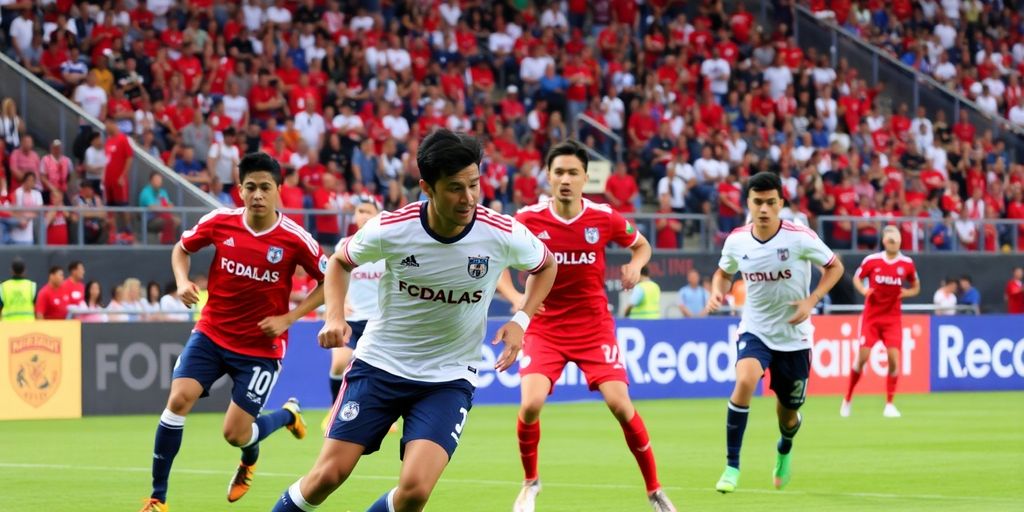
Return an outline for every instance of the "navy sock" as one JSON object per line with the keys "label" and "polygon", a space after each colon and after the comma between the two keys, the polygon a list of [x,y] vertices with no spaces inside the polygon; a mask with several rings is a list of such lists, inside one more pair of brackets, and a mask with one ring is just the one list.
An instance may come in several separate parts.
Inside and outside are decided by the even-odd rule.
{"label": "navy sock", "polygon": [[791,452],[793,439],[800,428],[802,424],[802,417],[798,413],[797,424],[792,429],[788,429],[781,424],[779,426],[781,436],[777,446],[778,453],[785,455]]}
{"label": "navy sock", "polygon": [[749,411],[749,406],[743,407],[735,404],[729,400],[727,415],[727,465],[739,469],[740,466],[739,461],[742,442],[747,422]]}
{"label": "navy sock", "polygon": [[156,432],[154,444],[152,471],[152,480],[153,490],[151,496],[165,503],[168,487],[168,480],[173,460],[179,450],[182,440],[185,417],[177,415],[165,409],[161,416]]}
{"label": "navy sock", "polygon": [[394,503],[393,502],[394,494],[397,488],[392,488],[381,496],[368,508],[366,512],[392,512]]}
{"label": "navy sock", "polygon": [[261,441],[277,430],[290,424],[296,419],[292,412],[286,409],[280,409],[273,412],[259,416],[255,421],[255,425],[258,429],[257,436],[257,442]]}
{"label": "navy sock", "polygon": [[343,381],[343,376],[341,375],[336,376],[332,374],[330,377],[330,385],[332,400],[332,404],[337,401],[338,395],[340,391]]}
{"label": "navy sock", "polygon": [[272,512],[309,512],[315,510],[316,506],[308,504],[301,495],[299,488],[301,480],[296,482],[285,491],[276,502]]}
{"label": "navy sock", "polygon": [[241,463],[245,465],[250,466],[256,463],[258,459],[260,451],[259,447],[259,443],[254,443],[254,444],[240,448],[242,449]]}

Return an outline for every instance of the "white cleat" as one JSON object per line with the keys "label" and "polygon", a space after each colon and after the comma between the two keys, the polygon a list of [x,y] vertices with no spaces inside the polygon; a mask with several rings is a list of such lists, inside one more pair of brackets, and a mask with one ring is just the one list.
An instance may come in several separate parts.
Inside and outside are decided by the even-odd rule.
{"label": "white cleat", "polygon": [[513,505],[513,512],[534,512],[536,497],[541,490],[541,484],[539,479],[524,481],[523,486]]}
{"label": "white cleat", "polygon": [[660,489],[648,494],[649,502],[655,512],[676,512],[677,510],[663,491]]}
{"label": "white cleat", "polygon": [[901,417],[901,414],[894,404],[890,403],[887,403],[883,411],[883,416],[889,418],[897,418]]}
{"label": "white cleat", "polygon": [[851,402],[844,399],[841,404],[840,413],[839,413],[841,417],[850,417],[852,407]]}

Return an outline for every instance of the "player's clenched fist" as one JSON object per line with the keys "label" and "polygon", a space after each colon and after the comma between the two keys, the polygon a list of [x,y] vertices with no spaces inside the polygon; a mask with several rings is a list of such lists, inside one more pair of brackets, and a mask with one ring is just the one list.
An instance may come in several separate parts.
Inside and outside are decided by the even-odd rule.
{"label": "player's clenched fist", "polygon": [[319,333],[318,338],[319,345],[324,348],[334,348],[343,346],[347,344],[352,332],[351,328],[347,322],[343,321],[338,322],[332,321],[327,321]]}
{"label": "player's clenched fist", "polygon": [[508,369],[516,359],[522,346],[524,332],[521,326],[514,322],[509,321],[500,328],[492,342],[492,345],[496,345],[503,340],[506,346],[496,361],[495,368],[498,371],[504,371]]}
{"label": "player's clenched fist", "polygon": [[708,301],[705,308],[705,314],[712,313],[718,310],[722,305],[724,301],[724,296],[721,292],[715,291],[711,293]]}
{"label": "player's clenched fist", "polygon": [[177,294],[180,300],[185,306],[189,308],[198,303],[199,297],[199,287],[194,283],[190,281],[183,285],[179,285],[177,289]]}

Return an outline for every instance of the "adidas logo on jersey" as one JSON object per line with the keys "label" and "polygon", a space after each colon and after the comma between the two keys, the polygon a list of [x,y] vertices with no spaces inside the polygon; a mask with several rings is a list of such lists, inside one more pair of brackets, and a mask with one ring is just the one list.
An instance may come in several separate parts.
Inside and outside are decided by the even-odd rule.
{"label": "adidas logo on jersey", "polygon": [[225,246],[230,247],[235,247],[235,243],[233,237],[229,237],[224,243]]}
{"label": "adidas logo on jersey", "polygon": [[537,238],[543,240],[550,240],[551,238],[549,234],[545,229],[544,231],[543,231],[537,235]]}
{"label": "adidas logo on jersey", "polygon": [[418,264],[414,255],[410,255],[400,261],[400,265],[404,267],[419,267],[420,265]]}
{"label": "adidas logo on jersey", "polygon": [[742,259],[744,260],[748,260],[749,259],[747,255],[743,255]]}

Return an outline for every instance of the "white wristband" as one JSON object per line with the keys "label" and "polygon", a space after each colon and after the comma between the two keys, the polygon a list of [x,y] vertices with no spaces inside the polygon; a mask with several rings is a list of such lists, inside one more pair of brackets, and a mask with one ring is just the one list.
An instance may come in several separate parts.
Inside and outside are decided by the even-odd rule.
{"label": "white wristband", "polygon": [[525,333],[529,325],[530,321],[530,316],[521,310],[514,314],[510,321],[515,323],[520,326]]}

